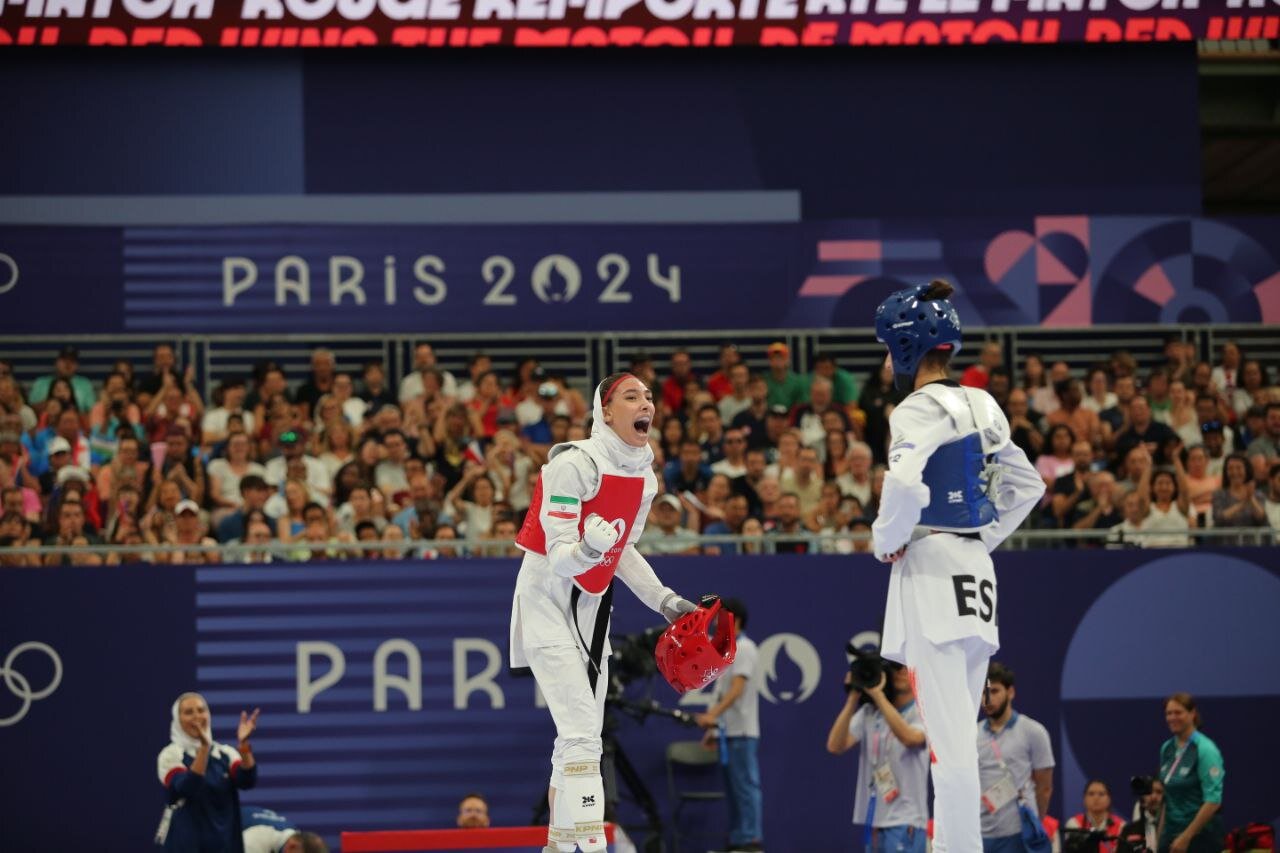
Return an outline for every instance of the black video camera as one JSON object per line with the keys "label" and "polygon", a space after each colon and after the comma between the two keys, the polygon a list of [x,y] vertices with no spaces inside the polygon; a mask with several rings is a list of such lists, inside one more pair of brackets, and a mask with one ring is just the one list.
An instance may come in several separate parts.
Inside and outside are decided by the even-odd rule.
{"label": "black video camera", "polygon": [[658,640],[666,626],[656,626],[635,634],[623,635],[614,635],[612,639],[613,653],[610,663],[610,677],[624,687],[636,681],[646,682],[657,673],[654,652]]}
{"label": "black video camera", "polygon": [[[850,681],[844,685],[846,692],[858,691],[864,693],[867,689],[876,687],[885,671],[885,663],[877,651],[867,651],[856,647],[849,643],[846,647],[846,652],[850,659],[849,665]],[[886,688],[890,685],[886,681]]]}
{"label": "black video camera", "polygon": [[1085,829],[1063,829],[1062,834],[1062,853],[1099,853],[1103,850],[1104,846],[1116,841],[1115,837],[1110,836],[1104,831]]}
{"label": "black video camera", "polygon": [[1153,793],[1155,780],[1153,776],[1140,775],[1131,777],[1130,786],[1132,794],[1137,797],[1144,797]]}

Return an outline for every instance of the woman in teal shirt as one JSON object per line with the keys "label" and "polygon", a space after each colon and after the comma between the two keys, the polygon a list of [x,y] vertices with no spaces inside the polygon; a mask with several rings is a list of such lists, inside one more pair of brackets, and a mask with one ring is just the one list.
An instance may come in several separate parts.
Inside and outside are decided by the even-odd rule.
{"label": "woman in teal shirt", "polygon": [[1175,693],[1165,701],[1165,718],[1173,736],[1162,745],[1160,753],[1160,777],[1165,784],[1164,806],[1159,837],[1159,853],[1216,853],[1223,849],[1224,833],[1220,816],[1225,771],[1221,753],[1215,743],[1198,731],[1201,721],[1194,698],[1189,693]]}

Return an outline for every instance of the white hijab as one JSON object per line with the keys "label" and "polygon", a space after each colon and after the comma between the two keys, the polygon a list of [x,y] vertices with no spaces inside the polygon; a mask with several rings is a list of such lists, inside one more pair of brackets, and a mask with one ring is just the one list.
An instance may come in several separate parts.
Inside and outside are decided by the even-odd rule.
{"label": "white hijab", "polygon": [[[589,440],[595,449],[619,468],[632,474],[638,474],[651,468],[654,457],[651,445],[647,442],[638,448],[623,441],[605,421],[601,396],[602,390],[599,384],[595,391],[593,401],[593,419],[591,433]],[[615,381],[615,386],[626,379]]]}
{"label": "white hijab", "polygon": [[[178,697],[174,702],[171,709],[170,743],[179,746],[184,753],[195,754],[201,745],[200,739],[193,737],[186,733],[181,724],[180,717],[180,705],[186,699],[192,697],[199,697],[203,703],[204,698],[201,694],[193,692],[187,692]],[[212,714],[210,710],[210,721],[212,721]]]}

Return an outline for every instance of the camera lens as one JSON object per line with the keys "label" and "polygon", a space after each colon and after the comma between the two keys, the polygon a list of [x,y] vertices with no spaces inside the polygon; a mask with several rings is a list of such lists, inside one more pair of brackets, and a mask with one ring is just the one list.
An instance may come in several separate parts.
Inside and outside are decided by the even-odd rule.
{"label": "camera lens", "polygon": [[852,689],[863,690],[877,686],[883,671],[882,661],[879,655],[856,652],[850,664],[851,684]]}

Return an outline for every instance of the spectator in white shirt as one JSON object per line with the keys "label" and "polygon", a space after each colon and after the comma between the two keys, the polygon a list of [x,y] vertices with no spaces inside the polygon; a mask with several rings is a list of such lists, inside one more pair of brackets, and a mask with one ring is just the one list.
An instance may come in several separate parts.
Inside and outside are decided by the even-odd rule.
{"label": "spectator in white shirt", "polygon": [[408,441],[406,436],[398,430],[390,430],[382,436],[382,442],[386,455],[377,465],[374,471],[374,483],[390,501],[395,501],[397,495],[409,491],[408,475],[404,465],[410,456]]}
{"label": "spectator in white shirt", "polygon": [[366,521],[373,525],[379,535],[388,522],[382,511],[384,505],[379,491],[359,483],[350,490],[346,502],[337,508],[335,516],[339,531],[352,534],[356,533],[359,525]]}
{"label": "spectator in white shirt", "polygon": [[398,398],[402,404],[424,395],[425,391],[423,374],[435,369],[440,375],[440,391],[447,398],[457,397],[457,382],[450,372],[437,369],[437,360],[432,346],[426,342],[417,344],[414,351],[414,371],[403,378],[400,384]]}
{"label": "spectator in white shirt", "polygon": [[1219,390],[1229,393],[1239,385],[1240,379],[1238,372],[1242,362],[1242,353],[1237,343],[1229,340],[1223,343],[1221,349],[1221,363],[1217,366],[1213,367],[1211,373],[1211,382]]}
{"label": "spectator in white shirt", "polygon": [[1144,547],[1146,537],[1133,535],[1143,530],[1148,516],[1147,501],[1135,489],[1125,494],[1122,503],[1125,520],[1111,528],[1108,538],[1108,547]]}
{"label": "spectator in white shirt", "polygon": [[646,526],[636,545],[641,554],[675,555],[690,555],[698,553],[697,537],[694,533],[681,525],[682,503],[673,495],[665,494],[660,496],[654,501],[651,519],[653,523]]}
{"label": "spectator in white shirt", "polygon": [[1081,402],[1081,407],[1098,414],[1117,405],[1117,395],[1109,389],[1109,374],[1104,367],[1098,366],[1089,370],[1087,381],[1087,394]]}
{"label": "spectator in white shirt", "polygon": [[1259,402],[1256,398],[1257,394],[1265,389],[1265,375],[1260,362],[1254,360],[1244,361],[1239,373],[1239,382],[1237,386],[1227,391],[1227,397],[1238,419],[1242,419],[1248,410]]}
{"label": "spectator in white shirt", "polygon": [[721,474],[731,479],[744,476],[747,472],[745,461],[746,451],[746,438],[741,429],[731,428],[724,432],[722,444],[724,457],[711,465],[712,474]]}
{"label": "spectator in white shirt", "polygon": [[478,381],[481,376],[493,370],[492,361],[488,355],[482,352],[475,352],[468,361],[468,370],[469,378],[457,384],[457,396],[458,400],[465,403],[474,398]]}
{"label": "spectator in white shirt", "polygon": [[1186,477],[1179,454],[1175,454],[1176,465],[1175,472],[1164,469],[1153,472],[1150,466],[1146,468],[1137,490],[1140,496],[1149,502],[1148,513],[1143,525],[1144,531],[1166,531],[1168,535],[1144,536],[1143,547],[1189,547],[1192,543],[1186,532],[1191,527],[1189,493]]}
{"label": "spectator in white shirt", "polygon": [[248,434],[238,433],[228,438],[225,457],[211,460],[207,469],[210,486],[209,492],[214,508],[211,518],[211,524],[214,528],[228,515],[241,507],[243,500],[240,489],[240,480],[251,473],[265,479],[266,469],[251,458],[252,442]]}
{"label": "spectator in white shirt", "polygon": [[246,387],[242,379],[230,379],[221,383],[214,393],[213,400],[217,405],[204,413],[201,424],[202,436],[202,444],[208,447],[225,440],[228,436],[227,419],[232,414],[240,415],[246,433],[253,434],[255,430],[255,422],[252,412],[246,412],[244,406]]}
{"label": "spectator in white shirt", "polygon": [[288,476],[289,463],[294,460],[300,460],[305,467],[305,477],[308,490],[319,502],[327,504],[332,490],[332,481],[325,466],[317,458],[306,453],[306,434],[298,429],[288,429],[280,433],[277,444],[280,454],[267,462],[265,478],[268,483],[278,487]]}
{"label": "spectator in white shirt", "polygon": [[354,381],[348,373],[339,373],[333,378],[332,395],[339,405],[344,418],[354,427],[359,427],[363,423],[368,406],[367,402],[355,394],[355,388]]}
{"label": "spectator in white shirt", "polygon": [[750,371],[746,364],[740,362],[730,367],[728,373],[731,391],[720,399],[717,405],[721,416],[721,420],[726,424],[730,424],[738,414],[750,408],[752,404],[752,399],[749,391]]}
{"label": "spectator in white shirt", "polygon": [[873,455],[870,446],[863,442],[858,441],[851,444],[847,453],[848,469],[837,478],[837,483],[843,495],[855,497],[864,507],[871,504],[873,486],[872,467]]}

